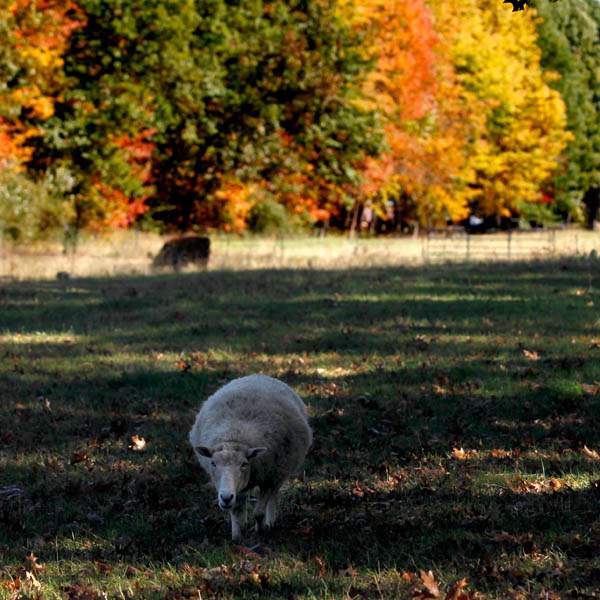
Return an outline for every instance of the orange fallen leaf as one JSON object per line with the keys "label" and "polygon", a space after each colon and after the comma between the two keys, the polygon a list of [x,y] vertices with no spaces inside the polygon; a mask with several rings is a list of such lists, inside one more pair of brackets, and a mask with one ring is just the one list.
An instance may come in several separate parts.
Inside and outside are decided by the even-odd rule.
{"label": "orange fallen leaf", "polygon": [[600,384],[596,383],[592,384],[581,384],[581,387],[583,391],[587,394],[591,395],[595,395],[599,393],[600,391]]}
{"label": "orange fallen leaf", "polygon": [[81,450],[79,451],[74,451],[71,457],[71,464],[76,464],[88,461],[89,457],[85,450]]}
{"label": "orange fallen leaf", "polygon": [[582,449],[583,454],[589,458],[595,460],[600,460],[600,454],[595,450],[593,450],[587,447],[587,445],[584,445]]}
{"label": "orange fallen leaf", "polygon": [[31,552],[25,557],[25,570],[33,572],[39,572],[44,569],[44,565],[37,562],[38,558]]}
{"label": "orange fallen leaf", "polygon": [[131,442],[129,448],[134,451],[142,451],[146,449],[147,444],[146,440],[142,437],[137,435],[131,435]]}
{"label": "orange fallen leaf", "polygon": [[186,373],[190,371],[192,367],[192,365],[190,361],[183,357],[180,357],[177,362],[176,365],[179,370],[183,373]]}
{"label": "orange fallen leaf", "polygon": [[468,584],[467,578],[464,578],[457,581],[453,584],[448,592],[445,597],[445,600],[469,600],[470,597],[472,597],[470,593],[464,591]]}
{"label": "orange fallen leaf", "polygon": [[495,449],[491,450],[490,455],[495,458],[504,458],[512,456],[512,452],[507,450],[499,449]]}
{"label": "orange fallen leaf", "polygon": [[323,559],[316,555],[313,559],[314,561],[317,565],[319,569],[319,577],[324,577],[326,573],[326,565]]}
{"label": "orange fallen leaf", "polygon": [[558,479],[554,478],[553,478],[549,481],[552,491],[557,492],[564,487],[564,483]]}
{"label": "orange fallen leaf", "polygon": [[439,587],[431,570],[427,572],[420,570],[419,575],[420,580],[425,589],[426,595],[416,596],[416,597],[425,599],[426,598],[437,598],[440,596],[440,592]]}
{"label": "orange fallen leaf", "polygon": [[453,458],[460,460],[464,460],[477,457],[479,453],[475,450],[465,450],[461,447],[462,448],[453,448],[451,453]]}
{"label": "orange fallen leaf", "polygon": [[21,581],[19,577],[15,577],[14,579],[2,582],[2,586],[10,591],[14,592],[18,591],[21,587]]}
{"label": "orange fallen leaf", "polygon": [[401,573],[400,578],[405,582],[409,583],[413,581],[414,580],[416,575],[411,572],[405,571]]}
{"label": "orange fallen leaf", "polygon": [[530,351],[526,349],[523,349],[523,355],[529,360],[534,361],[538,361],[540,358],[540,354],[534,351]]}

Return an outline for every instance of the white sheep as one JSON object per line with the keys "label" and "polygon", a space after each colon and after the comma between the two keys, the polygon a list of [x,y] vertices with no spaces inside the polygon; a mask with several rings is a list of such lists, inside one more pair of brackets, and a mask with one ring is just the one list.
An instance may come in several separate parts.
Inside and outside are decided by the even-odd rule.
{"label": "white sheep", "polygon": [[230,381],[205,401],[189,434],[189,439],[201,466],[208,474],[216,490],[219,507],[230,514],[232,541],[240,541],[241,529],[245,524],[245,507],[246,493],[258,486],[259,493],[255,511],[256,531],[273,526],[276,516],[278,492],[288,478],[299,471],[313,439],[305,405],[296,393],[282,381],[264,375],[251,375]]}

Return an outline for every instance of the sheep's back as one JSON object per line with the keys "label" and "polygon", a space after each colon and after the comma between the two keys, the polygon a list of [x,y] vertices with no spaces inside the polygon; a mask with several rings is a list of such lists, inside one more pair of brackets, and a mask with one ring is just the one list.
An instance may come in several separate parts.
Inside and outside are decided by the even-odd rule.
{"label": "sheep's back", "polygon": [[261,460],[265,468],[294,471],[298,469],[312,441],[312,434],[304,404],[292,389],[281,381],[263,375],[252,375],[231,381],[206,400],[199,413],[190,437],[191,444],[213,447],[223,442],[234,441],[246,444],[251,447],[266,446],[271,452]]}

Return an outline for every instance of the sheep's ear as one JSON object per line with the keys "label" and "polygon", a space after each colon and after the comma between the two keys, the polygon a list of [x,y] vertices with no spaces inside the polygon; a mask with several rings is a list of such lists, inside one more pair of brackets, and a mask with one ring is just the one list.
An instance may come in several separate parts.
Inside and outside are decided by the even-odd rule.
{"label": "sheep's ear", "polygon": [[210,448],[202,446],[198,446],[194,448],[198,454],[205,457],[210,458],[212,457],[213,452]]}
{"label": "sheep's ear", "polygon": [[265,447],[257,447],[253,448],[249,448],[246,452],[246,458],[249,460],[254,458],[258,456],[267,450],[267,448]]}

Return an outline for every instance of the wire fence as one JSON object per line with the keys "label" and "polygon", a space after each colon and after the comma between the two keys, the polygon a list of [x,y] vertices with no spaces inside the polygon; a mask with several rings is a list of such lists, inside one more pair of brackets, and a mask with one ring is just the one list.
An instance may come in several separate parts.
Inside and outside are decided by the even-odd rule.
{"label": "wire fence", "polygon": [[430,234],[423,238],[423,262],[452,261],[494,261],[529,260],[549,258],[560,256],[575,256],[600,250],[600,237],[598,233],[575,230],[550,229],[539,231],[524,231],[514,230],[490,235],[455,233],[449,237],[442,234]]}
{"label": "wire fence", "polygon": [[[230,270],[286,268],[331,269],[413,265],[449,262],[478,262],[540,260],[574,256],[588,256],[592,253],[600,254],[600,233],[578,229],[553,229],[549,230],[514,231],[485,234],[468,234],[463,231],[446,230],[417,237],[360,237],[352,238],[336,236],[294,238],[290,237],[262,238],[223,236],[212,236],[209,270]],[[124,232],[107,237],[88,238],[81,241],[76,249],[65,253],[61,244],[18,246],[0,243],[0,276],[15,279],[51,279],[58,277],[87,277],[153,273],[152,261],[167,238],[152,234]]]}

